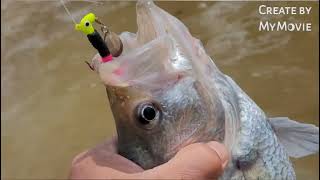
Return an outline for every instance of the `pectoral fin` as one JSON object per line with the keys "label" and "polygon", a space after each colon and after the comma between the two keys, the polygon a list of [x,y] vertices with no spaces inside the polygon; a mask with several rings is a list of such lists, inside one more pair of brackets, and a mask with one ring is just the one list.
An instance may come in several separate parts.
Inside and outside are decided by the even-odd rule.
{"label": "pectoral fin", "polygon": [[319,128],[314,125],[301,123],[291,120],[286,117],[277,117],[275,118],[269,118],[271,124],[279,140],[286,150],[290,157],[298,158],[319,152]]}

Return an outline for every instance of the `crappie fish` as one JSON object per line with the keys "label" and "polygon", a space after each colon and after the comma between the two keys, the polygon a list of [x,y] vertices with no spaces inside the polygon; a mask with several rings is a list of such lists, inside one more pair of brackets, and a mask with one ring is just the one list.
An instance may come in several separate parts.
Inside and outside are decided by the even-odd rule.
{"label": "crappie fish", "polygon": [[136,34],[127,32],[123,32],[120,36],[123,46],[123,53],[110,62],[104,63],[100,61],[101,57],[97,55],[93,58],[91,65],[99,75],[105,86],[115,121],[118,137],[118,150],[120,154],[138,164],[146,170],[166,162],[176,154],[182,147],[195,142],[219,141],[227,146],[231,158],[223,174],[219,179],[295,179],[295,173],[288,157],[301,157],[318,152],[319,138],[319,128],[313,125],[300,123],[284,117],[271,118],[266,116],[262,109],[228,76],[222,73],[207,54],[200,41],[192,36],[182,22],[158,7],[152,1],[138,1],[136,6],[138,30]]}

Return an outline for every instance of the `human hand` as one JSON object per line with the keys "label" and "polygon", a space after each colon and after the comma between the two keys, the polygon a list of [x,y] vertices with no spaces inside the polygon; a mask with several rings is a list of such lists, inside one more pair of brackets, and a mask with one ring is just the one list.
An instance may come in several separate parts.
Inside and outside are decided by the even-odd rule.
{"label": "human hand", "polygon": [[189,145],[183,148],[170,160],[168,162],[148,170],[144,170],[133,162],[125,158],[117,153],[116,147],[117,141],[115,137],[113,139],[88,151],[80,154],[74,158],[71,167],[70,179],[217,179],[222,173],[228,161],[228,154],[226,149],[222,144],[213,141],[208,143],[197,143]]}

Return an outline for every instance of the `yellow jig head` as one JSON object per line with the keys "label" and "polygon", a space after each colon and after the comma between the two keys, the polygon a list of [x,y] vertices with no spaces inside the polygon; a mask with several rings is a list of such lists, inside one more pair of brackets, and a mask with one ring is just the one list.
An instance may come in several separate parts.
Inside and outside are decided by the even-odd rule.
{"label": "yellow jig head", "polygon": [[82,32],[86,35],[88,35],[94,33],[95,30],[92,24],[93,24],[94,21],[95,23],[96,17],[93,13],[89,13],[83,17],[80,22],[80,23],[75,25],[75,29]]}
{"label": "yellow jig head", "polygon": [[[123,46],[121,41],[119,37],[114,33],[110,32],[109,31],[103,23],[99,21],[97,17],[92,13],[89,13],[83,17],[80,22],[80,23],[75,25],[75,29],[84,33],[87,37],[91,44],[98,52],[101,57],[101,61],[104,62],[108,62],[112,60],[113,59],[113,55],[118,56],[121,54]],[[93,26],[94,21],[95,23],[96,21],[99,25],[103,25],[102,29],[105,34],[106,42],[95,29]],[[108,42],[111,49],[111,53],[108,46],[108,45],[105,43]]]}

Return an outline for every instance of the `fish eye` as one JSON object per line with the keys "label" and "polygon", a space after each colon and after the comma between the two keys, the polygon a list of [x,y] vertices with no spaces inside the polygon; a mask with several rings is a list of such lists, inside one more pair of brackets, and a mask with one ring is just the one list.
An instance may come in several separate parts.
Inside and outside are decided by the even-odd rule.
{"label": "fish eye", "polygon": [[147,124],[154,120],[156,116],[156,110],[154,109],[155,108],[149,105],[147,105],[143,107],[140,114],[139,121],[143,124]]}
{"label": "fish eye", "polygon": [[138,124],[144,127],[145,128],[149,129],[156,125],[159,119],[159,113],[160,113],[158,108],[157,107],[157,106],[152,103],[141,103],[141,104],[137,106],[136,117]]}
{"label": "fish eye", "polygon": [[87,27],[91,24],[87,21],[86,23],[85,23],[86,28]]}

